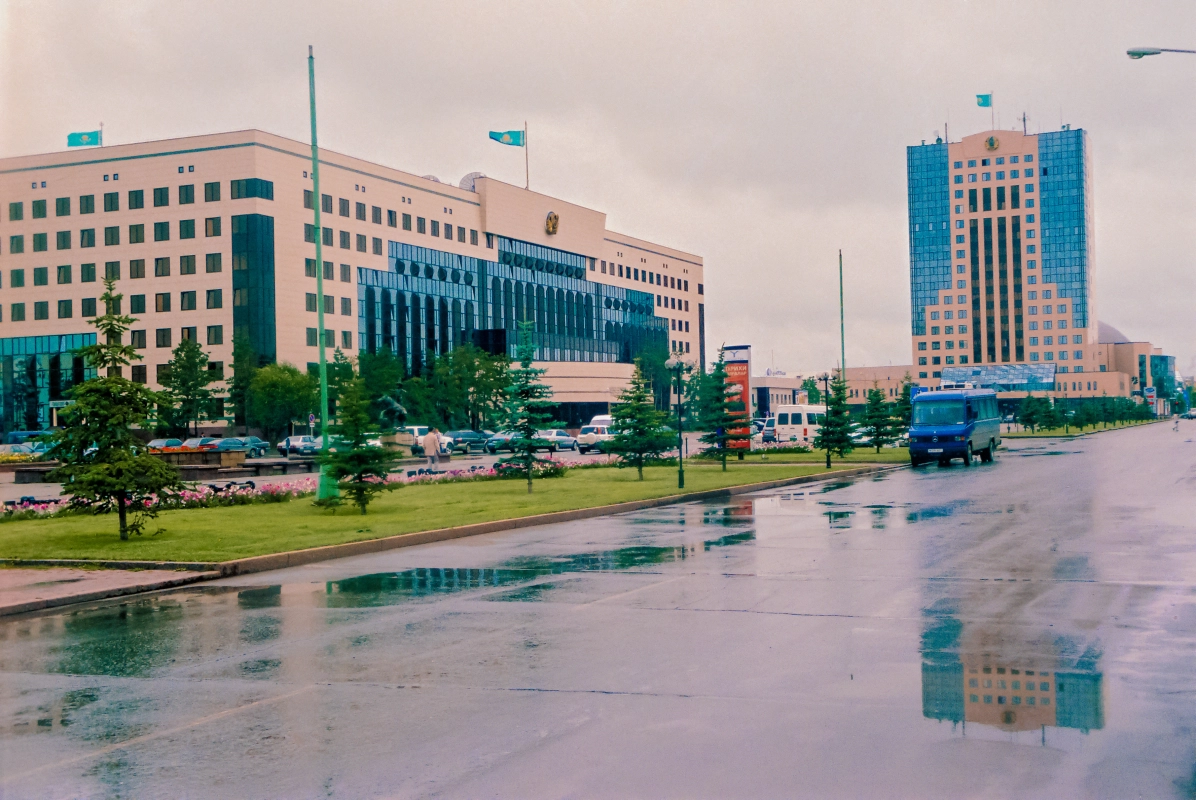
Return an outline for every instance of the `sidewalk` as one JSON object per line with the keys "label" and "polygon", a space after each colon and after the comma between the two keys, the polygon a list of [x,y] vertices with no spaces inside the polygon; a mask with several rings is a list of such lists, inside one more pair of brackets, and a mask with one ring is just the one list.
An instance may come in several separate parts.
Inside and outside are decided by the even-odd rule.
{"label": "sidewalk", "polygon": [[92,601],[129,594],[175,587],[216,577],[217,573],[167,570],[122,570],[47,568],[0,568],[0,616],[30,612],[72,603]]}

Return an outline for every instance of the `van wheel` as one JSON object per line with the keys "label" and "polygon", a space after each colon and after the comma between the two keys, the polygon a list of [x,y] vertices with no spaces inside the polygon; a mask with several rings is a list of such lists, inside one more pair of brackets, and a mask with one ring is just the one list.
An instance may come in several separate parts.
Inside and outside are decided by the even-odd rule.
{"label": "van wheel", "polygon": [[969,441],[966,445],[966,450],[964,458],[964,466],[969,467],[973,465],[974,454],[971,442]]}
{"label": "van wheel", "polygon": [[924,460],[911,457],[911,467],[917,468],[926,463]]}
{"label": "van wheel", "polygon": [[578,446],[578,452],[582,455],[584,455],[588,453],[588,448]]}
{"label": "van wheel", "polygon": [[990,443],[988,447],[981,451],[980,456],[982,463],[990,463],[994,461],[996,447],[994,442],[990,440]]}

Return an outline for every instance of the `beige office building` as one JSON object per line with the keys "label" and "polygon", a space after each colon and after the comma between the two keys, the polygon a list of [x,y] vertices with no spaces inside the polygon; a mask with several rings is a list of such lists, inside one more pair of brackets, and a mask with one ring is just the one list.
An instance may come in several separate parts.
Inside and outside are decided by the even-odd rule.
{"label": "beige office building", "polygon": [[[455,185],[321,150],[320,199],[313,194],[310,145],[255,130],[0,159],[0,428],[11,430],[47,425],[69,386],[85,377],[86,367],[73,352],[94,338],[93,319],[105,276],[113,277],[124,297],[122,311],[137,318],[131,339],[145,358],[133,368],[132,378],[157,387],[159,374],[182,338],[198,339],[219,373],[230,363],[234,331],[245,331],[259,359],[305,366],[318,362],[317,309],[324,308],[327,353],[392,350],[413,374],[456,345],[469,341],[495,352],[514,352],[517,322],[532,322],[538,362],[547,367],[565,417],[574,422],[608,407],[626,383],[633,359],[648,348],[660,348],[694,364],[704,361],[704,281],[702,257],[607,229],[605,213],[472,173]],[[322,230],[314,229],[315,203],[321,204]],[[316,236],[322,240],[322,265],[315,258]],[[316,290],[317,270],[323,277],[323,297]]]}

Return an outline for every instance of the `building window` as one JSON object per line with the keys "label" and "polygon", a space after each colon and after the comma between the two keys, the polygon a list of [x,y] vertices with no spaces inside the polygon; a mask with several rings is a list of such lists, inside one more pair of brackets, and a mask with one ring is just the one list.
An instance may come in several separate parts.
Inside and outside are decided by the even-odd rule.
{"label": "building window", "polygon": [[217,237],[221,236],[221,218],[219,217],[205,218],[205,233],[206,237]]}
{"label": "building window", "polygon": [[169,312],[171,309],[171,295],[168,293],[159,293],[155,295],[155,308],[156,312]]}
{"label": "building window", "polygon": [[207,326],[207,345],[219,345],[223,344],[223,325],[214,325],[212,326]]}
{"label": "building window", "polygon": [[185,291],[180,293],[180,311],[196,310],[196,291]]}
{"label": "building window", "polygon": [[105,246],[112,246],[120,244],[119,226],[109,226],[104,228],[104,240]]}
{"label": "building window", "polygon": [[211,289],[206,291],[206,307],[209,309],[218,309],[222,308],[222,289]]}
{"label": "building window", "polygon": [[927,344],[925,341],[921,341],[919,342],[918,343],[918,348],[916,348],[920,351],[925,351],[927,348]]}
{"label": "building window", "polygon": [[48,301],[34,302],[34,320],[47,320],[49,317],[48,311],[49,305]]}
{"label": "building window", "polygon": [[94,195],[85,195],[79,197],[79,214],[89,214],[94,213]]}
{"label": "building window", "polygon": [[222,253],[210,253],[205,255],[205,269],[207,273],[217,273],[222,272]]}
{"label": "building window", "polygon": [[366,204],[358,202],[355,205],[356,219],[360,221],[366,221]]}
{"label": "building window", "polygon": [[309,327],[306,330],[306,345],[312,347],[318,346],[318,329]]}
{"label": "building window", "polygon": [[24,235],[12,235],[10,238],[9,250],[10,254],[19,254],[24,252]]}
{"label": "building window", "polygon": [[10,286],[13,288],[20,288],[25,286],[25,273],[24,269],[14,269],[10,271]]}
{"label": "building window", "polygon": [[352,282],[351,273],[351,268],[349,264],[340,264],[340,280],[347,283]]}
{"label": "building window", "polygon": [[[145,259],[134,259],[129,261],[129,275],[131,279],[139,279],[145,277]],[[119,266],[117,269],[117,274],[119,277]],[[119,262],[111,262],[114,263],[119,264]]]}
{"label": "building window", "polygon": [[330,281],[334,279],[334,266],[333,262],[325,261],[323,265],[323,279]]}
{"label": "building window", "polygon": [[445,223],[444,228],[445,239],[452,241],[453,237],[453,227],[451,224]]}
{"label": "building window", "polygon": [[307,312],[316,312],[318,309],[318,296],[314,293],[306,293],[305,298],[305,307]]}
{"label": "building window", "polygon": [[313,224],[309,223],[304,223],[304,241],[308,243],[315,243],[316,241],[315,228]]}
{"label": "building window", "polygon": [[73,317],[72,300],[69,299],[65,300],[59,300],[57,304],[57,315],[59,319],[69,318]]}
{"label": "building window", "polygon": [[194,185],[180,185],[178,188],[178,203],[181,205],[194,203]]}
{"label": "building window", "polygon": [[130,312],[136,314],[144,314],[146,309],[145,296],[144,294],[130,295]]}
{"label": "building window", "polygon": [[33,286],[43,286],[48,285],[48,267],[35,267],[33,270]]}
{"label": "building window", "polygon": [[196,259],[194,255],[184,255],[179,257],[180,275],[189,275],[196,274]]}
{"label": "building window", "polygon": [[86,263],[80,265],[80,278],[81,282],[95,282],[96,278],[95,263]]}
{"label": "building window", "polygon": [[71,231],[61,231],[56,233],[56,250],[67,250],[71,249]]}
{"label": "building window", "polygon": [[80,248],[89,248],[95,246],[95,229],[84,229],[80,231]]}
{"label": "building window", "polygon": [[162,187],[153,189],[153,203],[154,207],[164,207],[169,205],[169,192],[168,187]]}
{"label": "building window", "polygon": [[170,348],[172,339],[172,330],[169,328],[158,328],[156,331],[156,348]]}
{"label": "building window", "polygon": [[342,349],[352,349],[352,331],[342,331]]}
{"label": "building window", "polygon": [[56,216],[69,216],[71,212],[70,207],[71,207],[70,198],[68,197],[64,197],[62,198],[57,198],[55,203],[56,211]]}
{"label": "building window", "polygon": [[204,196],[205,202],[213,202],[221,200],[221,186],[220,182],[208,182],[204,184]]}
{"label": "building window", "polygon": [[169,228],[169,222],[154,222],[154,242],[169,241],[170,237]]}
{"label": "building window", "polygon": [[23,202],[10,202],[8,207],[9,209],[9,217],[10,221],[19,221],[23,219]]}
{"label": "building window", "polygon": [[397,212],[393,210],[387,210],[387,225],[393,228],[397,227],[398,222],[397,219]]}
{"label": "building window", "polygon": [[230,199],[257,198],[273,200],[273,182],[264,179],[253,178],[230,181]]}
{"label": "building window", "polygon": [[25,321],[25,303],[15,303],[11,305],[10,312],[10,318],[12,322],[21,321]]}
{"label": "building window", "polygon": [[339,210],[339,215],[346,218],[350,216],[350,201],[341,197],[338,202]]}
{"label": "building window", "polygon": [[426,222],[425,218],[421,217],[416,217],[416,232],[422,234],[426,233]]}
{"label": "building window", "polygon": [[96,316],[96,298],[83,298],[81,301],[81,316],[85,318]]}
{"label": "building window", "polygon": [[363,253],[367,252],[367,246],[368,244],[366,235],[358,234],[356,236],[356,250]]}
{"label": "building window", "polygon": [[431,236],[435,237],[439,237],[440,233],[439,225],[440,226],[439,221],[433,220],[431,223]]}
{"label": "building window", "polygon": [[179,239],[191,239],[195,237],[195,219],[190,219],[188,220],[179,220]]}
{"label": "building window", "polygon": [[351,236],[349,232],[345,231],[340,231],[340,247],[343,249],[351,249]]}
{"label": "building window", "polygon": [[144,243],[145,239],[145,228],[144,224],[135,224],[129,226],[129,234],[128,239],[130,244]]}
{"label": "building window", "polygon": [[383,240],[378,237],[372,237],[372,244],[373,254],[381,256],[383,253]]}
{"label": "building window", "polygon": [[159,257],[154,260],[154,273],[155,277],[167,277],[171,274],[170,257]]}
{"label": "building window", "polygon": [[478,246],[478,231],[471,228],[470,233],[470,244],[474,246]]}
{"label": "building window", "polygon": [[57,267],[56,274],[58,284],[70,284],[72,281],[72,269],[71,265],[62,265]]}
{"label": "building window", "polygon": [[32,236],[34,252],[43,252],[48,250],[48,234],[44,233],[34,233]]}

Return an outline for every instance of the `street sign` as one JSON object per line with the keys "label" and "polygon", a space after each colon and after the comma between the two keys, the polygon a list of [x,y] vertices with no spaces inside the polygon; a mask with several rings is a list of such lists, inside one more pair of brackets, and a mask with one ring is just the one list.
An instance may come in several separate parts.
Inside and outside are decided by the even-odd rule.
{"label": "street sign", "polygon": [[310,413],[309,416],[309,426],[314,424],[315,420],[315,416],[314,413]]}

